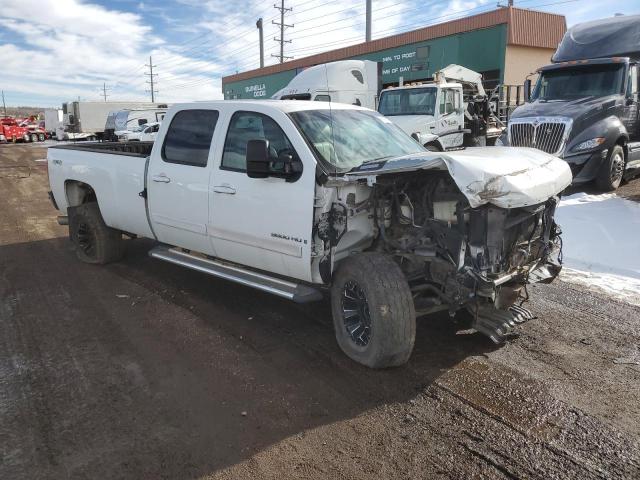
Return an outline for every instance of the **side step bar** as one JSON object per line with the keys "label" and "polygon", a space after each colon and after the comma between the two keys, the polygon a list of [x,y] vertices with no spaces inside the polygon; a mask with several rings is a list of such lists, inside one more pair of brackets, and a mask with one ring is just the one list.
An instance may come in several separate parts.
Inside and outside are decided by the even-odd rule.
{"label": "side step bar", "polygon": [[240,284],[258,289],[293,301],[297,303],[304,303],[321,300],[323,296],[320,290],[306,285],[295,283],[245,269],[238,266],[190,254],[176,248],[170,248],[166,246],[158,246],[149,251],[149,256],[217,277],[232,281]]}

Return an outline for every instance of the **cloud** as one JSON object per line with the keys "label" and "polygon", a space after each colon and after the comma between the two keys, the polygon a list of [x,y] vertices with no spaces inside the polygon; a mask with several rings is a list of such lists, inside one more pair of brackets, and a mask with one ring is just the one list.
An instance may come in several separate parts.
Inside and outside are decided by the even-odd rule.
{"label": "cloud", "polygon": [[[1,0],[0,17],[0,67],[2,74],[2,86],[11,103],[11,98],[33,98],[48,105],[56,105],[78,96],[88,100],[99,100],[103,82],[107,83],[111,100],[144,100],[149,98],[145,76],[149,55],[153,57],[160,100],[169,102],[222,98],[220,76],[259,67],[258,32],[255,25],[258,16],[264,19],[265,61],[266,65],[278,63],[279,44],[272,39],[280,37],[278,10],[267,0],[237,0],[231,3],[211,0],[148,1],[144,0],[112,1],[105,6],[83,0]],[[285,6],[293,9],[285,14],[285,23],[295,25],[285,29],[285,55],[297,58],[365,41],[365,2],[361,0],[285,0]],[[393,0],[376,0],[373,4],[373,37],[378,38],[494,8],[496,0],[432,0],[416,3]],[[542,9],[567,14],[568,25],[602,16],[597,0],[563,3],[558,0],[523,0],[518,5],[524,8],[543,5]],[[615,10],[626,14],[640,13],[637,0],[619,0]]]}

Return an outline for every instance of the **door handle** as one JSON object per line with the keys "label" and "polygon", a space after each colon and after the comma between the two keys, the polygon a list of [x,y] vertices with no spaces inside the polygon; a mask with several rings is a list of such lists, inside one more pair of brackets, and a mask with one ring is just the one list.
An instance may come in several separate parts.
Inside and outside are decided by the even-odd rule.
{"label": "door handle", "polygon": [[217,185],[213,186],[213,190],[215,193],[230,194],[232,195],[236,193],[236,189],[233,187],[227,184],[222,184],[224,185]]}
{"label": "door handle", "polygon": [[152,181],[162,183],[168,183],[172,180],[169,177],[163,174],[159,174],[161,175],[155,175],[151,177]]}

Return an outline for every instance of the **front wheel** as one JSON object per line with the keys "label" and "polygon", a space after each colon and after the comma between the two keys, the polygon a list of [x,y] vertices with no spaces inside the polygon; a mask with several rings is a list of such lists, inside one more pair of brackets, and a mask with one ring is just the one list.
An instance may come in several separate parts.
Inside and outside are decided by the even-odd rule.
{"label": "front wheel", "polygon": [[107,226],[101,214],[97,203],[93,202],[69,208],[69,226],[70,236],[75,246],[77,257],[85,263],[98,264],[104,264],[120,260],[124,253],[124,245],[121,232]]}
{"label": "front wheel", "polygon": [[342,261],[334,277],[331,292],[332,313],[336,338],[339,345],[345,354],[357,362],[372,368],[381,368],[397,366],[406,363],[412,352],[415,339],[416,319],[414,303],[406,278],[398,265],[390,256],[376,253],[357,254]]}
{"label": "front wheel", "polygon": [[606,191],[612,191],[617,189],[621,184],[623,177],[625,165],[624,152],[622,146],[615,144],[609,153],[607,158],[602,164],[596,178],[596,185],[599,190]]}

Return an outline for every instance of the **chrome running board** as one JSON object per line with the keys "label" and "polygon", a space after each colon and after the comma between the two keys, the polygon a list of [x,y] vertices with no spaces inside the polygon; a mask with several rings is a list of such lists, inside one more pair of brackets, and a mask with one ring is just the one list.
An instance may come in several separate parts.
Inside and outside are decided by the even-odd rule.
{"label": "chrome running board", "polygon": [[149,256],[220,278],[228,280],[266,292],[291,300],[297,303],[304,303],[321,300],[322,296],[321,290],[305,285],[291,282],[243,268],[239,266],[185,252],[179,249],[165,246],[158,246],[149,251]]}

